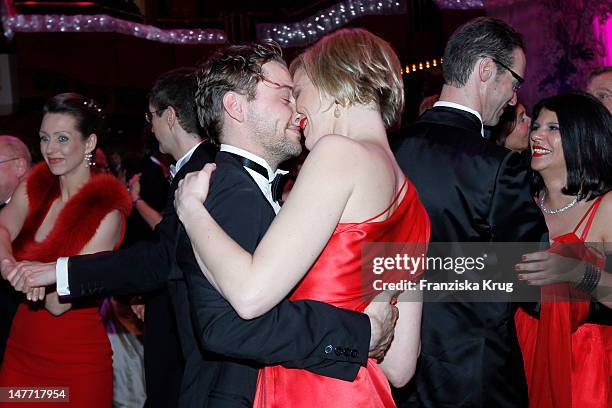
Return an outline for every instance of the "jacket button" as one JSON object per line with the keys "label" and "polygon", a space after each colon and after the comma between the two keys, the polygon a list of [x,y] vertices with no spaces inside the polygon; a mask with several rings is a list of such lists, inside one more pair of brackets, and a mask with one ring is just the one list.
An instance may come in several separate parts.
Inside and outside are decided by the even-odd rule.
{"label": "jacket button", "polygon": [[351,349],[349,348],[345,348],[344,351],[344,356],[349,357],[351,353]]}
{"label": "jacket button", "polygon": [[325,354],[330,354],[333,350],[333,346],[331,345],[327,345],[325,348]]}
{"label": "jacket button", "polygon": [[334,350],[334,351],[337,356],[341,356],[343,353],[343,349],[339,347],[336,347]]}
{"label": "jacket button", "polygon": [[356,358],[359,355],[358,350],[354,350],[356,349],[352,350],[351,355],[352,358]]}

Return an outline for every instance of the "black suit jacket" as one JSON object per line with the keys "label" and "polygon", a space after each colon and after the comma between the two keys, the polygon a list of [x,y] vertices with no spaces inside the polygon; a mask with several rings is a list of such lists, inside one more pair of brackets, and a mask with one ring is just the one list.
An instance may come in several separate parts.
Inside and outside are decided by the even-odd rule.
{"label": "black suit jacket", "polygon": [[[3,313],[0,313],[0,366],[1,368],[4,353],[13,318],[16,312],[19,302],[18,296],[16,292],[9,283],[10,282],[0,279],[0,309]],[[7,204],[5,203],[0,203],[0,211]]]}
{"label": "black suit jacket", "polygon": [[[69,281],[71,297],[116,294],[131,294],[155,290],[166,285],[172,302],[182,351],[186,364],[182,378],[179,402],[172,406],[199,407],[207,406],[213,379],[224,378],[217,368],[229,366],[224,363],[225,357],[210,354],[202,355],[190,317],[191,310],[183,276],[174,259],[177,245],[178,220],[173,206],[169,205],[162,221],[156,228],[158,242],[140,244],[126,250],[69,258]],[[278,344],[260,345],[256,353],[265,353],[268,346],[275,347],[280,361],[296,355],[310,363],[315,346],[308,343],[321,341],[313,336],[312,340],[285,342],[286,349],[280,349]],[[328,305],[305,301],[301,309],[297,308],[285,315],[289,321],[303,321],[301,327],[325,323],[330,314],[320,314],[316,305],[331,309]],[[202,145],[177,174],[169,191],[174,192],[180,179],[188,172],[199,170],[207,160],[203,160]],[[369,342],[369,321],[365,315],[357,315],[356,320],[362,323],[359,328],[362,341],[351,349],[358,349],[362,356],[367,353]],[[246,348],[249,344],[250,337],[215,337],[215,341],[235,350]],[[259,330],[275,330],[269,333],[272,337],[288,336],[294,339],[299,337],[298,333],[290,334],[286,326],[268,324]],[[227,331],[239,333],[245,322],[232,310],[225,314],[229,324]],[[242,393],[252,398],[251,388],[240,381],[225,384],[238,395]],[[340,320],[335,326],[340,331],[346,332],[342,338],[353,338],[352,327],[343,326]],[[276,319],[276,315],[271,312],[257,321],[268,322]],[[164,358],[165,350],[160,350],[156,358]],[[326,359],[320,365],[331,365],[330,361]],[[248,226],[257,221],[249,218]],[[334,308],[340,315],[346,312]],[[164,390],[167,385],[158,385]],[[320,354],[317,348],[315,358]],[[154,399],[149,404],[157,403]]]}
{"label": "black suit jacket", "polygon": [[177,220],[173,203],[174,193],[180,180],[189,172],[200,170],[205,164],[214,160],[215,148],[208,142],[203,142],[194,152],[191,158],[176,175],[168,190],[167,203],[163,213],[163,218],[156,228],[154,241],[142,241],[131,247],[118,251],[71,257],[69,261],[69,283],[71,298],[96,295],[124,295],[148,293],[145,311],[145,336],[144,340],[146,389],[147,393],[146,407],[177,407],[181,388],[181,384],[185,363],[179,340],[177,321],[167,285],[167,278],[174,263],[175,235]]}
{"label": "black suit jacket", "polygon": [[[178,239],[177,260],[186,280],[197,338],[205,352],[205,359],[200,370],[193,366],[193,372],[204,373],[198,380],[200,390],[206,399],[203,404],[208,407],[241,407],[252,406],[258,369],[263,364],[282,364],[288,367],[303,368],[319,374],[351,381],[355,378],[360,366],[366,363],[370,337],[370,324],[366,315],[333,307],[324,303],[312,301],[282,302],[265,315],[249,321],[240,319],[229,303],[209,284],[198,267],[188,238],[182,228]],[[247,251],[253,252],[275,216],[273,209],[249,174],[236,159],[221,151],[216,158],[217,168],[212,178],[211,187],[205,206],[221,227]]]}
{"label": "black suit jacket", "polygon": [[[395,152],[398,162],[417,189],[431,220],[431,242],[548,242],[547,229],[542,215],[531,197],[527,172],[520,155],[485,140],[480,134],[481,124],[475,115],[454,108],[436,107],[427,111],[406,131],[407,136]],[[513,318],[514,306],[509,302],[461,303],[424,303],[422,326],[422,351],[413,384],[416,390],[410,397],[406,406],[431,407],[527,407],[527,392],[521,353],[517,342]]]}
{"label": "black suit jacket", "polygon": [[13,319],[19,304],[19,296],[7,280],[6,281],[0,278],[0,353],[0,368],[2,365],[3,357],[5,350]]}

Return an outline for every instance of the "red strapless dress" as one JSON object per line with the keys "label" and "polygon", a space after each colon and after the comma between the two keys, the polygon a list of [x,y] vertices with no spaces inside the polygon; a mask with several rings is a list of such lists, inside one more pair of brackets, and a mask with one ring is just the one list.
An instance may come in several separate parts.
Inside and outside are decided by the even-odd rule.
{"label": "red strapless dress", "polygon": [[[1,407],[112,407],[112,353],[106,332],[98,310],[98,301],[85,306],[73,305],[72,309],[56,318],[42,307],[25,303],[20,305],[13,321],[0,374],[0,387],[69,387],[69,403],[0,403]],[[52,229],[42,242],[35,241],[34,236],[47,214],[52,203],[59,195],[59,178],[51,175],[44,162],[34,168],[28,179],[29,212],[20,234],[13,243],[15,259],[49,262],[60,256],[69,256],[78,254],[95,233],[102,219],[112,210],[118,209],[125,218],[131,210],[131,202],[124,186],[111,176],[95,176],[70,199],[61,211]]]}
{"label": "red strapless dress", "polygon": [[[515,316],[518,338],[522,350],[529,390],[530,408],[612,408],[612,327],[601,325],[585,323],[589,312],[589,298],[573,289],[567,284],[556,284],[543,287],[541,293],[542,300],[539,320],[532,317],[520,309]],[[594,216],[601,201],[601,196],[590,207],[572,232],[555,238],[550,250],[562,254],[585,260],[603,269],[605,260],[601,255],[583,245],[590,229]],[[586,223],[580,237],[575,234],[586,219]],[[579,299],[584,296],[584,301],[565,301],[570,297]]]}
{"label": "red strapless dress", "polygon": [[[419,254],[426,249],[426,243],[429,239],[430,226],[427,214],[410,182],[407,180],[389,208],[380,214],[364,222],[339,224],[316,262],[291,296],[292,300],[308,299],[321,301],[339,307],[362,312],[377,294],[372,284],[376,276],[372,273],[362,275],[362,246],[367,243],[378,242],[393,242],[424,243],[418,247]],[[384,374],[374,359],[369,359],[366,367],[361,367],[355,380],[351,382],[317,375],[305,370],[285,368],[281,366],[271,366],[260,369],[254,407],[278,408],[344,407],[372,408],[377,407],[395,407],[389,384]],[[371,222],[390,210],[405,189],[404,198],[391,215],[385,221]]]}

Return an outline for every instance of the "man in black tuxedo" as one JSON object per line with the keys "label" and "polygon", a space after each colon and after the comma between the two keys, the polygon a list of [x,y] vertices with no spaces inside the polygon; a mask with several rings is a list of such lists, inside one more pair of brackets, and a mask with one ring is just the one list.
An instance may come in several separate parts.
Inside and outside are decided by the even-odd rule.
{"label": "man in black tuxedo", "polygon": [[[304,368],[324,375],[353,380],[360,366],[366,363],[370,349],[375,357],[387,346],[393,331],[395,308],[375,306],[369,312],[372,316],[341,309],[316,301],[284,302],[259,319],[245,321],[209,286],[189,297],[183,272],[175,260],[175,250],[181,267],[189,267],[193,256],[190,248],[179,244],[185,239],[176,240],[180,225],[173,206],[169,202],[163,219],[156,229],[158,236],[157,243],[141,244],[123,251],[85,256],[69,257],[67,274],[60,270],[62,261],[58,261],[57,272],[44,264],[39,268],[23,268],[25,287],[53,283],[57,274],[58,293],[77,298],[96,295],[125,294],[158,290],[161,284],[167,285],[175,318],[169,323],[176,324],[185,364],[179,393],[171,393],[170,385],[176,381],[167,378],[168,384],[157,384],[155,399],[149,395],[146,406],[215,407],[248,406],[252,404],[257,375],[258,362]],[[245,160],[239,153],[264,150],[281,161],[299,152],[299,132],[291,131],[293,141],[274,139],[279,134],[274,111],[271,107],[268,115],[263,115],[247,125],[262,139],[228,140],[235,145],[233,153],[221,152],[218,161],[233,167],[215,195],[219,208],[224,210],[218,221],[232,234],[240,234],[239,240],[250,247],[260,238],[275,214],[276,201],[268,203],[252,176],[241,165]],[[149,114],[162,151],[170,152],[177,141],[176,132],[184,116],[171,105],[161,106],[151,103]],[[233,62],[256,60],[254,67],[239,64],[244,70],[234,80],[239,83],[234,93],[246,86],[242,81],[248,80],[251,88],[264,80],[248,69],[261,66],[271,58],[289,75],[279,53],[264,51],[258,56],[259,45],[241,48],[247,57]],[[172,194],[186,173],[201,169],[210,157],[196,140],[192,145],[193,155],[176,161],[178,169],[170,188]],[[186,274],[191,287],[201,287],[207,283],[199,271],[192,268]],[[168,343],[165,350],[160,349],[155,357],[161,367],[166,354],[172,355],[174,344]],[[206,331],[199,330],[205,318],[214,319],[214,324]],[[264,107],[269,101],[250,93],[257,106]],[[289,82],[288,103],[294,106],[290,92],[290,80],[285,77],[282,81]],[[197,136],[184,132],[180,140],[185,141]],[[220,56],[231,58],[233,46]],[[147,304],[145,315],[148,323],[152,312]],[[212,107],[222,114],[224,102]],[[276,86],[274,79],[266,79],[266,86]],[[287,125],[286,121],[280,129],[282,135]],[[266,177],[265,186],[270,188]],[[169,336],[160,337],[167,341]]]}
{"label": "man in black tuxedo", "polygon": [[[487,141],[483,136],[483,125],[496,125],[506,105],[516,104],[516,93],[523,80],[526,63],[522,36],[502,21],[488,18],[478,18],[462,26],[451,36],[445,49],[443,71],[445,83],[439,101],[422,115],[406,132],[407,137],[395,151],[398,163],[414,184],[431,219],[431,242],[547,242],[547,232],[544,220],[530,193],[527,171],[519,155]],[[471,302],[424,303],[422,326],[422,351],[410,395],[399,405],[415,407],[528,407],[527,392],[521,353],[518,345],[513,318],[514,306],[508,302]]]}
{"label": "man in black tuxedo", "polygon": [[[199,88],[196,99],[201,124],[211,140],[221,145],[216,160],[217,167],[205,205],[222,228],[245,249],[253,252],[280,208],[278,201],[280,193],[278,178],[286,172],[277,169],[278,164],[301,153],[300,130],[295,123],[295,104],[292,94],[292,80],[278,48],[270,45],[231,46],[211,56],[201,68],[198,75]],[[235,310],[209,283],[200,270],[185,232],[182,227],[178,237],[177,260],[186,282],[197,337],[206,353],[209,380],[205,390],[208,407],[236,407],[253,406],[258,369],[267,364],[282,364],[287,367],[302,368],[321,375],[352,381],[362,365],[366,364],[369,349],[380,329],[376,323],[371,325],[366,315],[336,308],[321,302],[285,300],[263,316],[250,320],[239,319]]]}
{"label": "man in black tuxedo", "polygon": [[[31,165],[31,156],[27,147],[21,140],[16,137],[8,135],[0,135],[0,210],[7,204],[16,188],[26,175]],[[1,365],[5,348],[13,318],[19,303],[18,295],[6,281],[0,280],[0,323],[0,365]]]}

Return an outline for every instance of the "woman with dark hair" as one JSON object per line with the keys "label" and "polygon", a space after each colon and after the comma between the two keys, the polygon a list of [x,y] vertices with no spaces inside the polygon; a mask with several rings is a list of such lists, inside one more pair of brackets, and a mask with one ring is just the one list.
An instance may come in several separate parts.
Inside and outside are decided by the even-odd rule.
{"label": "woman with dark hair", "polygon": [[[264,314],[291,293],[291,300],[313,299],[351,310],[363,311],[381,291],[373,282],[381,277],[372,273],[362,273],[362,264],[369,264],[367,254],[362,259],[362,246],[375,242],[402,242],[406,248],[398,249],[408,256],[424,254],[429,236],[429,220],[415,190],[398,165],[389,146],[386,130],[398,124],[404,100],[400,63],[391,46],[380,38],[362,29],[341,29],[323,38],[298,57],[291,65],[296,114],[293,121],[303,129],[306,147],[310,152],[284,205],[252,255],[245,251],[222,230],[202,204],[208,192],[209,177],[215,166],[208,164],[203,171],[189,175],[182,181],[177,194],[177,211],[190,237],[198,263],[206,276],[243,318],[252,319]],[[352,382],[318,375],[308,371],[270,365],[260,370],[254,407],[328,406],[343,407],[395,407],[388,382],[396,386],[405,385],[414,373],[420,345],[420,323],[422,303],[413,297],[411,301],[397,302],[400,315],[393,340],[382,363],[371,358]],[[325,353],[350,356],[351,350],[328,345]],[[409,279],[417,277],[421,271],[417,270],[403,277]],[[395,293],[384,291],[385,299],[387,303]],[[285,103],[291,107],[290,95]]]}
{"label": "woman with dark hair", "polygon": [[516,316],[517,331],[523,354],[529,389],[530,407],[596,407],[600,408],[609,407],[612,400],[612,386],[609,379],[612,368],[612,327],[587,322],[591,302],[601,301],[600,307],[612,306],[606,290],[612,286],[611,275],[604,271],[606,253],[612,252],[612,172],[612,117],[602,104],[589,95],[578,92],[544,99],[535,106],[530,136],[534,194],[536,200],[543,212],[550,234],[552,245],[549,251],[525,255],[521,264],[517,265],[519,277],[532,285],[542,286],[539,320],[519,310]]}
{"label": "woman with dark hair", "polygon": [[[40,147],[44,162],[37,165],[17,189],[10,202],[0,214],[0,256],[3,272],[9,270],[6,278],[18,287],[19,283],[13,281],[19,267],[14,262],[23,260],[49,262],[60,257],[116,249],[123,238],[125,218],[132,208],[130,198],[124,186],[109,174],[92,177],[90,166],[102,124],[102,112],[93,101],[77,94],[60,94],[50,99],[44,106],[44,114],[40,128]],[[112,403],[112,353],[98,309],[98,304],[73,304],[60,300],[54,287],[28,295],[29,302],[20,305],[12,325],[0,374],[0,387],[68,387],[70,405],[81,407],[110,407]],[[35,302],[44,296],[43,303]]]}
{"label": "woman with dark hair", "polygon": [[497,125],[491,129],[491,140],[498,145],[502,146],[514,151],[521,152],[525,150],[529,147],[529,130],[531,119],[527,114],[524,105],[518,103],[515,105],[508,105],[504,111]]}

